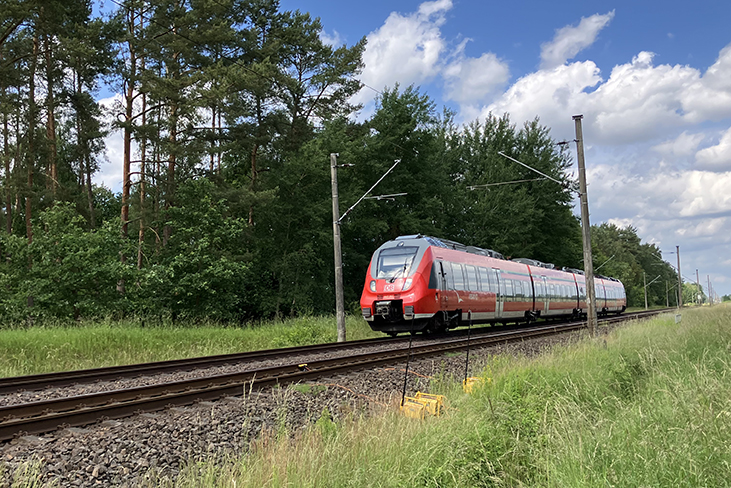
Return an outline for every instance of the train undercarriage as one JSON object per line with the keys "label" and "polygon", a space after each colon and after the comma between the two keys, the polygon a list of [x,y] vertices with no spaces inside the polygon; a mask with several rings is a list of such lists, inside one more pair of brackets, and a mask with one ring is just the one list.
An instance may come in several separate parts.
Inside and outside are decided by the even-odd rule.
{"label": "train undercarriage", "polygon": [[[418,314],[413,314],[413,307],[406,307],[406,313],[400,300],[378,302],[374,304],[374,313],[369,317],[364,310],[364,318],[369,321],[372,329],[394,336],[400,333],[435,333],[442,332],[462,326],[467,326],[470,319],[469,313],[460,309],[449,311],[440,311],[432,315]],[[480,319],[476,318],[472,320],[473,325],[484,324],[529,324],[542,319],[546,320],[563,319],[586,319],[586,311],[579,309],[574,309],[571,313],[559,314],[543,317],[540,311],[525,311],[523,316]],[[622,307],[620,311],[611,311],[605,308],[598,311],[598,316],[603,317],[612,314],[621,314],[626,308]]]}

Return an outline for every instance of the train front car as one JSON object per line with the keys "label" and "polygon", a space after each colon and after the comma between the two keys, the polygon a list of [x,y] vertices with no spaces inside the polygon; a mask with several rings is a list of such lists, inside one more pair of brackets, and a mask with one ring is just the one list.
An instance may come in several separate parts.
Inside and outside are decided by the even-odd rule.
{"label": "train front car", "polygon": [[433,291],[429,294],[429,283],[433,259],[429,239],[421,236],[403,236],[384,244],[374,253],[368,270],[360,303],[363,316],[370,324],[372,329],[394,335],[400,332],[421,331],[426,328],[430,319],[439,311],[439,304]]}

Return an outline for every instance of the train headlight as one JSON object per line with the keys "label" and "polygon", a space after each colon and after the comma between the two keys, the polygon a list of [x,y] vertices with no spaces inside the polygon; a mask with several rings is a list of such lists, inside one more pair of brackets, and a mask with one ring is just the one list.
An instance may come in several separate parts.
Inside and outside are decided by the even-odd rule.
{"label": "train headlight", "polygon": [[374,280],[373,279],[370,283],[370,291],[372,292],[376,292],[376,281]]}
{"label": "train headlight", "polygon": [[405,291],[409,289],[412,284],[412,278],[407,278],[404,283],[402,290],[403,291]]}

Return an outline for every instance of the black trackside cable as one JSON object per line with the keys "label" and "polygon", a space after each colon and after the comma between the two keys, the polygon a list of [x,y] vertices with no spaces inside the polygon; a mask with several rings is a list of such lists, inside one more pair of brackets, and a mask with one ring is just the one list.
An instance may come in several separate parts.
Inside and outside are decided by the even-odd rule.
{"label": "black trackside cable", "polygon": [[409,366],[411,355],[412,344],[414,333],[413,326],[414,328],[414,321],[413,317],[411,321],[410,338],[405,373],[402,394],[401,406],[404,405],[407,381],[408,376]]}
{"label": "black trackside cable", "polygon": [[469,322],[468,329],[467,352],[466,354],[465,375],[465,380],[467,380],[468,374],[469,361],[470,345],[471,330],[472,320],[472,313],[470,309],[468,312],[468,318]]}

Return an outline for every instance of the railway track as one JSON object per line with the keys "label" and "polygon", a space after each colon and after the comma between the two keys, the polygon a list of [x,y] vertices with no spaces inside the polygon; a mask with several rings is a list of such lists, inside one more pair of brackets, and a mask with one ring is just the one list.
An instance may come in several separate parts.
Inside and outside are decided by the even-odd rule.
{"label": "railway track", "polygon": [[[402,347],[383,351],[354,353],[334,358],[281,366],[256,368],[246,372],[223,374],[168,383],[0,407],[0,441],[6,441],[23,434],[37,434],[52,431],[63,426],[83,426],[105,419],[121,418],[139,413],[156,411],[172,406],[186,405],[203,400],[212,400],[228,396],[238,396],[249,390],[312,380],[321,377],[345,373],[350,371],[406,361],[409,356],[413,359],[422,358],[470,348],[478,348],[582,329],[586,326],[585,321],[563,324],[546,324],[488,333],[473,333],[470,338],[448,336],[437,342],[423,344],[418,341],[409,349],[403,345],[407,340],[380,339],[275,350],[157,363],[4,379],[0,381],[0,392],[9,392],[49,385],[54,387],[113,378],[128,377],[242,361],[287,355],[328,351],[350,351],[382,343],[401,343]],[[600,323],[637,319],[665,312],[661,311],[639,312],[603,319]]]}

